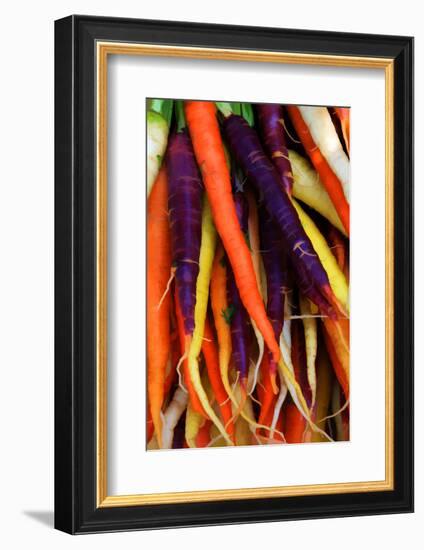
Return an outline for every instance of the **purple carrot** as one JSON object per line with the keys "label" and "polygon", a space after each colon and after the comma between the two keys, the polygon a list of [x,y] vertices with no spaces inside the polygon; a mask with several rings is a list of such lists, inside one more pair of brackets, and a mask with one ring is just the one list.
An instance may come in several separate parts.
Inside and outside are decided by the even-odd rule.
{"label": "purple carrot", "polygon": [[260,130],[263,138],[264,148],[275,167],[281,179],[283,187],[288,194],[291,195],[293,184],[293,177],[291,165],[286,144],[284,127],[283,108],[281,104],[266,103],[268,104],[257,104],[256,108]]}
{"label": "purple carrot", "polygon": [[195,159],[190,139],[186,130],[172,133],[169,140],[166,161],[169,191],[168,201],[171,235],[171,242],[173,265],[175,272],[176,286],[183,316],[185,333],[191,335],[194,329],[194,311],[196,299],[196,283],[199,270],[199,256],[201,236],[202,197],[203,185]]}
{"label": "purple carrot", "polygon": [[[279,177],[273,165],[264,152],[256,132],[243,118],[237,115],[231,115],[223,120],[223,129],[232,152],[248,178],[256,188],[269,214],[278,225],[288,255],[293,265],[300,266],[298,270],[307,273],[313,282],[313,286],[320,294],[322,298],[322,312],[332,318],[337,317],[333,304],[335,299],[330,287],[327,275],[311,243],[302,226],[296,211],[289,197],[282,189]],[[307,288],[301,288],[303,294],[314,301],[311,292],[307,292]]]}
{"label": "purple carrot", "polygon": [[[273,327],[275,337],[277,342],[279,342],[284,322],[284,315],[285,293],[287,292],[288,280],[286,254],[282,240],[275,222],[269,215],[265,208],[262,206],[259,211],[260,229],[261,253],[266,275],[267,289],[267,314]],[[277,370],[277,366],[270,353],[270,358],[269,363],[271,375],[275,374]]]}
{"label": "purple carrot", "polygon": [[284,311],[285,293],[288,285],[286,263],[286,255],[282,241],[277,226],[263,206],[260,210],[260,228],[261,250],[262,259],[265,267],[267,286],[267,314],[272,324],[276,340],[279,341],[280,336],[283,328],[284,318]]}
{"label": "purple carrot", "polygon": [[[232,270],[228,270],[227,289],[228,311],[225,313],[227,322],[229,322],[231,329],[232,355],[236,371],[240,374],[241,385],[245,388],[248,376],[249,358],[249,335],[248,316],[240,297]],[[247,236],[248,222],[248,213],[247,202],[244,195],[237,193],[233,196],[237,214],[243,233]]]}
{"label": "purple carrot", "polygon": [[299,262],[291,261],[290,264],[296,277],[295,278],[296,283],[303,295],[307,296],[320,310],[325,312],[328,307],[328,303],[325,298],[321,293],[319,288],[315,286],[314,282],[310,274],[303,263]]}

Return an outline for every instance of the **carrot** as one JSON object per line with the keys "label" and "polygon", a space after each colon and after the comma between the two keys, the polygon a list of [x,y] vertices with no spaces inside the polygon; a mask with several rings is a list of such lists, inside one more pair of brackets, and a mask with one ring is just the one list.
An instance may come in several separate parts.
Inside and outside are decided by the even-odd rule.
{"label": "carrot", "polygon": [[[197,438],[203,426],[208,424],[210,429],[210,422],[209,418],[205,418],[194,410],[189,402],[187,409],[185,424],[185,440],[190,448],[193,448],[197,447]],[[209,380],[208,380],[206,371],[204,371],[201,376],[201,382],[207,397],[208,402],[212,400],[213,394]]]}
{"label": "carrot", "polygon": [[279,104],[274,104],[269,103],[265,104],[256,104],[256,111],[258,115],[258,120],[266,151],[271,159],[279,174],[285,191],[290,195],[292,191],[293,183],[293,178],[292,169],[285,140],[283,107]]}
{"label": "carrot", "polygon": [[305,111],[301,111],[299,107],[293,106],[286,107],[298,135],[311,161],[318,173],[333,203],[347,233],[349,234],[350,223],[349,220],[349,206],[342,183],[339,178],[330,166],[322,151],[321,151],[311,135],[311,128],[305,121],[302,115],[305,115]]}
{"label": "carrot", "polygon": [[[329,356],[323,343],[320,339],[319,345],[319,349],[317,357],[317,390],[314,415],[318,426],[319,427],[324,430],[326,421],[325,418],[328,414],[330,403],[333,378]],[[326,440],[320,433],[312,433],[312,442],[325,442]]]}
{"label": "carrot", "polygon": [[[254,197],[251,191],[246,193],[248,205],[248,237],[257,284],[263,300],[264,296],[263,282],[261,278],[261,273],[263,269],[262,261],[260,251],[259,224],[258,213]],[[253,380],[249,393],[252,394],[255,388],[258,374],[264,352],[264,340],[261,333],[252,319],[251,322],[257,341],[259,352],[256,362]]]}
{"label": "carrot", "polygon": [[[280,349],[284,360],[290,373],[294,374],[294,370],[291,359],[292,344],[291,341],[291,307],[288,299],[284,299],[284,313],[283,317],[285,318],[281,334],[280,335]],[[271,431],[270,438],[281,421],[282,416],[281,412],[288,393],[288,388],[284,374],[281,370],[279,370],[280,384],[279,393],[275,403],[271,425]],[[290,291],[289,287],[286,286],[285,291],[286,293]],[[282,439],[278,434],[277,433],[277,438]]]}
{"label": "carrot", "polygon": [[326,346],[336,375],[347,400],[349,397],[349,364],[350,360],[349,343],[349,324],[348,320],[342,320],[335,322],[329,319],[323,319],[324,327],[324,334]]}
{"label": "carrot", "polygon": [[[287,280],[287,257],[286,252],[278,231],[278,227],[268,213],[265,208],[260,208],[260,244],[263,263],[265,268],[267,293],[266,311],[273,327],[275,337],[278,341],[283,328],[284,320],[285,294],[288,285]],[[276,373],[277,367],[272,358],[269,365],[271,372],[271,379],[274,393],[278,392],[276,385]]]}
{"label": "carrot", "polygon": [[[292,359],[293,350],[291,334],[293,321],[289,320],[291,313],[291,308],[286,299],[285,306],[285,313],[286,319],[283,328],[283,332],[280,336],[280,347],[282,356],[282,360],[278,364],[281,381],[280,392],[280,396],[277,401],[277,405],[282,406],[286,397],[283,393],[288,390],[293,402],[298,409],[300,414],[307,423],[312,431],[320,434],[328,440],[331,440],[324,431],[314,424],[311,418],[310,409],[304,395],[303,390],[297,379],[294,366]],[[287,390],[284,387],[283,382],[287,386]]]}
{"label": "carrot", "polygon": [[285,423],[284,432],[285,438],[287,443],[291,444],[296,443],[302,443],[304,439],[304,435],[306,426],[305,420],[296,406],[292,403],[287,403],[284,409]]}
{"label": "carrot", "polygon": [[236,441],[238,446],[247,446],[252,445],[252,436],[248,422],[244,418],[240,416],[236,421],[235,426],[236,437]]}
{"label": "carrot", "polygon": [[208,318],[206,317],[204,333],[204,338],[202,344],[202,352],[204,357],[209,378],[214,395],[220,409],[224,424],[229,435],[234,443],[234,424],[232,418],[232,411],[231,402],[224,386],[221,376],[219,364],[219,358],[214,334]]}
{"label": "carrot", "polygon": [[165,412],[163,418],[163,422],[161,438],[162,442],[162,448],[168,449],[172,448],[173,438],[175,428],[177,425],[179,420],[186,409],[188,401],[188,395],[179,387],[177,387],[172,399]]}
{"label": "carrot", "polygon": [[292,166],[294,182],[293,187],[293,197],[300,200],[316,211],[329,221],[333,226],[346,235],[346,232],[333,204],[333,203],[318,174],[307,158],[303,157],[293,150],[288,150],[289,158]]}
{"label": "carrot", "polygon": [[196,447],[199,448],[207,447],[211,440],[210,431],[212,424],[212,423],[209,419],[205,421],[205,422],[200,428],[196,437],[195,444],[196,442]]}
{"label": "carrot", "polygon": [[298,382],[307,401],[309,408],[311,408],[312,400],[312,390],[310,386],[307,374],[307,360],[306,355],[307,351],[305,348],[305,333],[302,321],[304,320],[297,319],[292,320],[291,329],[292,345],[291,356],[295,377]]}
{"label": "carrot", "polygon": [[147,406],[146,433],[146,440],[148,444],[151,440],[153,436],[154,432],[154,427],[153,422],[151,417],[150,406],[150,405],[147,400]]}
{"label": "carrot", "polygon": [[312,311],[310,302],[300,295],[299,300],[300,312],[302,319],[304,330],[306,354],[307,377],[312,396],[311,399],[311,408],[313,408],[315,403],[317,386],[316,375],[316,361],[318,344],[317,335],[317,324],[316,319],[312,315]]}
{"label": "carrot", "polygon": [[[230,310],[230,314],[228,320],[231,328],[232,348],[232,360],[237,373],[244,393],[246,392],[247,382],[249,370],[249,356],[250,328],[248,315],[244,306],[241,300],[240,295],[235,279],[233,271],[229,269],[227,277],[227,297]],[[247,204],[243,193],[237,192],[234,197],[237,215],[243,234],[247,236],[248,217]]]}
{"label": "carrot", "polygon": [[180,449],[187,448],[185,437],[185,429],[186,411],[184,411],[179,420],[174,430],[173,438],[172,443],[172,449]]}
{"label": "carrot", "polygon": [[[187,391],[190,397],[190,401],[191,405],[196,412],[205,417],[207,417],[199,398],[192,383],[188,366],[188,359],[185,357],[182,364],[183,370],[183,376]],[[175,308],[178,330],[180,341],[180,348],[182,353],[185,354],[186,344],[186,338],[184,324],[184,319],[181,311],[178,294],[177,292],[175,295]]]}
{"label": "carrot", "polygon": [[[169,392],[175,380],[176,372],[176,368],[179,360],[181,356],[181,351],[180,347],[178,330],[176,328],[171,334],[171,351],[166,372],[166,376],[164,384],[164,391],[165,397]],[[175,311],[175,304],[174,309]]]}
{"label": "carrot", "polygon": [[343,137],[346,147],[348,154],[350,151],[350,108],[334,107],[334,111],[339,119],[342,131]]}
{"label": "carrot", "polygon": [[205,324],[209,294],[209,290],[213,261],[215,254],[217,236],[215,227],[213,223],[211,209],[207,198],[205,195],[202,214],[201,242],[199,261],[199,272],[196,284],[196,300],[194,314],[194,331],[191,337],[186,335],[188,354],[188,368],[190,377],[201,404],[208,417],[216,426],[228,444],[232,446],[232,442],[220,420],[210,405],[208,398],[201,381],[199,370],[198,360],[201,350]]}
{"label": "carrot", "polygon": [[[301,280],[305,283],[308,278],[311,284],[306,284],[301,288],[303,293],[317,304],[324,313],[332,317],[337,316],[333,306],[333,294],[330,287],[327,275],[302,225],[292,202],[282,187],[281,181],[273,165],[266,155],[257,134],[241,116],[231,115],[223,120],[223,129],[230,148],[248,178],[259,194],[266,210],[276,223],[287,254],[292,264],[296,267],[297,271],[303,271],[306,276]],[[311,294],[311,287],[315,292]]]}
{"label": "carrot", "polygon": [[227,269],[225,252],[220,244],[217,249],[212,270],[211,285],[211,304],[216,328],[219,351],[219,362],[221,377],[225,390],[230,398],[236,409],[236,415],[240,414],[245,421],[253,428],[265,429],[268,427],[255,422],[254,416],[249,414],[244,407],[243,402],[238,400],[230,384],[228,371],[232,352],[231,331],[230,327],[231,321],[231,313],[228,305],[227,294]]}
{"label": "carrot", "polygon": [[[185,335],[192,335],[194,328],[195,287],[199,269],[199,258],[201,234],[202,204],[203,186],[200,173],[195,160],[189,135],[185,127],[181,127],[177,132],[176,128],[171,134],[166,155],[166,164],[168,176],[168,196],[169,218],[171,233],[171,245],[173,269],[175,276],[175,292],[178,296],[184,321]],[[180,125],[184,124],[184,118]]]}
{"label": "carrot", "polygon": [[334,421],[336,429],[337,441],[349,441],[349,411],[348,407],[344,408],[343,397],[341,391],[340,385],[336,380],[333,387],[332,401],[331,405],[332,407],[332,413],[334,416]]}
{"label": "carrot", "polygon": [[342,308],[345,312],[349,312],[349,287],[345,275],[339,267],[336,259],[329,247],[324,237],[320,232],[312,220],[293,198],[293,203],[306,234],[308,235],[317,254],[327,274],[331,289],[338,302],[337,306]]}
{"label": "carrot", "polygon": [[[272,422],[272,412],[276,402],[277,398],[274,392],[270,374],[269,363],[270,360],[267,352],[263,356],[260,369],[261,375],[262,394],[261,399],[261,408],[258,423],[268,425]],[[269,424],[266,423],[268,419]]]}
{"label": "carrot", "polygon": [[147,210],[147,324],[148,328],[147,339],[147,348],[148,394],[152,418],[159,447],[161,447],[161,437],[162,431],[161,410],[164,398],[164,391],[165,373],[170,351],[170,297],[168,293],[158,308],[162,298],[165,294],[171,270],[171,256],[167,206],[168,196],[168,189],[165,169],[161,169],[154,185],[148,201]]}
{"label": "carrot", "polygon": [[241,299],[249,315],[259,329],[276,361],[280,359],[280,352],[278,344],[274,336],[272,326],[267,317],[264,305],[257,284],[252,259],[249,250],[239,224],[231,191],[231,181],[216,115],[216,107],[214,103],[202,101],[185,101],[185,113],[198,165],[201,169],[203,180],[209,199],[215,224],[222,241],[232,267]]}
{"label": "carrot", "polygon": [[212,269],[211,282],[210,288],[211,304],[217,336],[219,355],[219,365],[221,377],[224,387],[228,395],[232,394],[229,382],[228,372],[232,351],[230,326],[226,319],[226,314],[228,307],[226,284],[227,278],[227,269],[225,261],[225,253],[220,243],[217,248]]}
{"label": "carrot", "polygon": [[316,106],[299,106],[298,108],[313,140],[317,146],[333,172],[337,177],[342,185],[347,202],[349,202],[350,170],[349,159],[344,150],[335,126],[332,120],[328,108]]}
{"label": "carrot", "polygon": [[338,230],[334,227],[330,227],[327,233],[327,240],[332,251],[340,268],[344,274],[347,280],[349,278],[349,265],[348,256],[349,254],[348,245],[343,237]]}

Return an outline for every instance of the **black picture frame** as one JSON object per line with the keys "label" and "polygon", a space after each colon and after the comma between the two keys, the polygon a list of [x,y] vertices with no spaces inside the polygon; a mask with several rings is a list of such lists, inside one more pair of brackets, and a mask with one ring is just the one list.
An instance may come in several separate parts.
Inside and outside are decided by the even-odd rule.
{"label": "black picture frame", "polygon": [[[409,512],[413,510],[413,38],[409,37],[218,25],[81,16],[74,15],[55,22],[55,527],[71,534],[97,532],[272,521]],[[336,56],[382,57],[394,59],[394,320],[394,490],[356,493],[191,503],[99,508],[96,503],[96,234],[96,165],[95,44],[97,40],[309,53]]]}

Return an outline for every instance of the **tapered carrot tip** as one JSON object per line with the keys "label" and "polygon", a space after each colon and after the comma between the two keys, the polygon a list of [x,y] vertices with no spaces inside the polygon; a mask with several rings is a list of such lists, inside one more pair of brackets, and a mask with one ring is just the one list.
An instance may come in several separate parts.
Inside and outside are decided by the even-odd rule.
{"label": "tapered carrot tip", "polygon": [[276,380],[276,372],[271,372],[270,375],[270,381],[272,389],[272,390],[275,395],[279,393],[279,389]]}
{"label": "tapered carrot tip", "polygon": [[270,382],[272,390],[274,394],[275,395],[279,393],[279,390],[276,379],[277,373],[277,362],[273,359],[272,358],[269,362],[269,370]]}
{"label": "tapered carrot tip", "polygon": [[236,416],[238,416],[242,410],[243,410],[247,400],[247,387],[248,381],[247,377],[244,377],[240,379],[240,399],[239,406],[237,411]]}
{"label": "tapered carrot tip", "polygon": [[329,313],[329,317],[333,320],[337,320],[340,314],[346,317],[348,316],[347,312],[344,309],[340,303],[335,296],[334,293],[329,285],[325,285],[321,288],[323,288],[323,292],[325,296],[331,305],[334,309]]}

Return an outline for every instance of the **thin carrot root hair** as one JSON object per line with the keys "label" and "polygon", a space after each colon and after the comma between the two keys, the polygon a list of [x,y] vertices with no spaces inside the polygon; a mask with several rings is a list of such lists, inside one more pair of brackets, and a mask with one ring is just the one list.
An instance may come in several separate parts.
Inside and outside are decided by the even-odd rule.
{"label": "thin carrot root hair", "polygon": [[345,402],[342,407],[335,412],[327,416],[326,416],[317,422],[320,423],[336,417],[341,414],[344,410],[346,410],[350,403],[350,398],[347,398]]}
{"label": "thin carrot root hair", "polygon": [[159,310],[168,293],[169,293],[172,282],[175,277],[175,275],[176,269],[174,268],[171,269],[171,274],[166,286],[166,288],[157,306],[156,305],[157,310]]}
{"label": "thin carrot root hair", "polygon": [[178,380],[179,380],[178,384],[181,389],[186,393],[188,393],[188,391],[183,382],[183,376],[181,372],[181,366],[183,363],[187,358],[187,352],[185,352],[181,357],[178,362],[176,367],[176,371],[178,375]]}
{"label": "thin carrot root hair", "polygon": [[212,421],[223,436],[228,445],[232,446],[233,444],[226,430],[212,408],[210,404],[200,378],[199,367],[197,359],[192,352],[189,352],[188,360],[191,379],[194,388],[201,404],[205,412],[210,419]]}
{"label": "thin carrot root hair", "polygon": [[[267,431],[271,430],[270,426],[265,425],[257,422],[254,419],[244,412],[244,407],[246,404],[247,395],[246,391],[239,402],[236,401],[238,408],[235,415],[233,415],[233,421],[239,415],[248,423],[253,433],[253,430],[262,429]],[[278,430],[275,429],[274,432],[281,437],[284,438],[284,434]],[[241,409],[240,406],[242,403],[243,407]]]}
{"label": "thin carrot root hair", "polygon": [[[288,389],[280,373],[280,385],[281,383],[280,391],[274,410],[273,416],[270,428],[270,438],[273,439],[278,419],[281,413],[282,408],[288,393]],[[283,441],[286,442],[285,436]]]}
{"label": "thin carrot root hair", "polygon": [[285,122],[284,118],[282,118],[281,117],[280,122],[284,129],[286,133],[293,143],[301,144],[301,141],[300,141],[293,137],[293,135],[289,132]]}
{"label": "thin carrot root hair", "polygon": [[334,440],[323,430],[316,425],[311,418],[310,411],[299,385],[295,378],[294,374],[286,364],[282,354],[278,365],[281,371],[291,396],[295,405],[310,427],[312,431],[319,433],[324,437],[330,441]]}
{"label": "thin carrot root hair", "polygon": [[248,392],[248,395],[251,397],[255,389],[258,377],[260,366],[264,352],[265,347],[264,344],[264,340],[261,334],[258,330],[253,320],[251,319],[252,326],[256,336],[259,350],[258,358],[254,366],[254,373],[252,381],[251,388]]}

